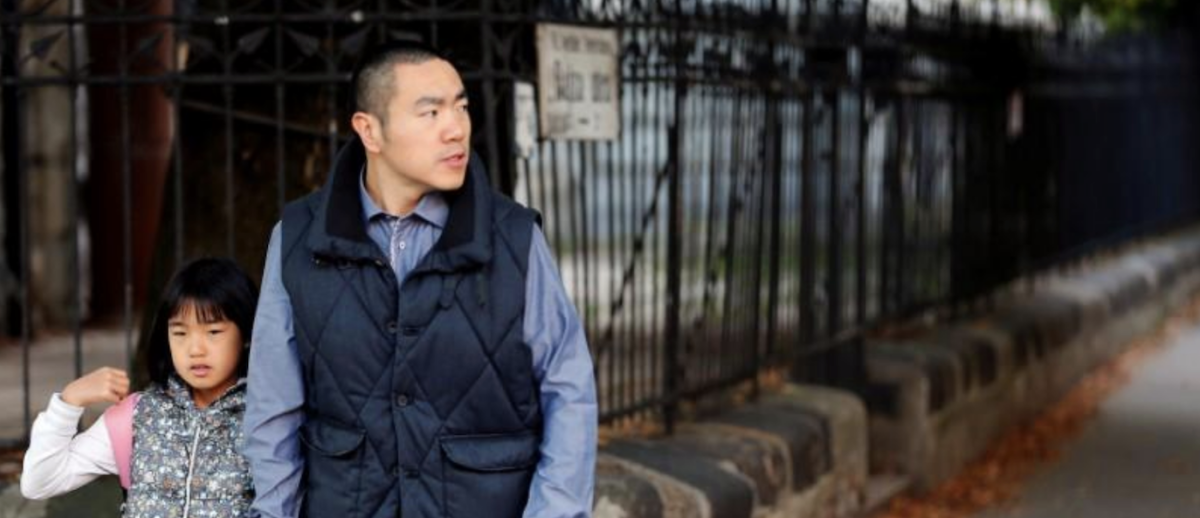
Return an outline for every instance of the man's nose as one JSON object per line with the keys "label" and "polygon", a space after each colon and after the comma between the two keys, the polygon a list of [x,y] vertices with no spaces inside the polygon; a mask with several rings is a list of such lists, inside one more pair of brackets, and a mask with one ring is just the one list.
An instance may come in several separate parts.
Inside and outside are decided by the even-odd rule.
{"label": "man's nose", "polygon": [[445,139],[449,141],[458,141],[463,139],[465,135],[465,124],[461,119],[461,117],[454,117],[448,124],[444,134]]}

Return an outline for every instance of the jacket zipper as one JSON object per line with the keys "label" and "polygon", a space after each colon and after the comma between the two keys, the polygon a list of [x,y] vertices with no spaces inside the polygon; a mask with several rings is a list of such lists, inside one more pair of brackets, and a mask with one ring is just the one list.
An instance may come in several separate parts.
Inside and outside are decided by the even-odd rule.
{"label": "jacket zipper", "polygon": [[188,518],[190,511],[191,490],[198,445],[201,437],[202,429],[200,425],[200,418],[198,417],[193,420],[195,430],[192,448],[188,466],[188,473],[185,482],[185,504],[183,514],[183,518]]}

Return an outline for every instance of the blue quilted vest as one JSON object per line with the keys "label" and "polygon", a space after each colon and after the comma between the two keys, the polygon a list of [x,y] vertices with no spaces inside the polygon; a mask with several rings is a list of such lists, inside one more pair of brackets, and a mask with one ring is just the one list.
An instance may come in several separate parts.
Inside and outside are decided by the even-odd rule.
{"label": "blue quilted vest", "polygon": [[305,462],[303,516],[326,518],[393,517],[519,517],[523,511],[539,455],[542,420],[530,349],[523,339],[525,280],[531,234],[538,215],[492,190],[478,158],[472,156],[463,188],[446,195],[450,213],[441,237],[406,279],[397,279],[386,258],[366,233],[358,190],[365,154],[357,137],[340,150],[324,189],[286,206],[282,223],[283,281],[293,306],[296,343],[306,382],[305,421],[301,431]]}

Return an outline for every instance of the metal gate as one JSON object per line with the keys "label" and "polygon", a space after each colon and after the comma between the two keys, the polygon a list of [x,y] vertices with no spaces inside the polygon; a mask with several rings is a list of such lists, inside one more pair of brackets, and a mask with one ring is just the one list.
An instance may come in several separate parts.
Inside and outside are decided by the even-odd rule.
{"label": "metal gate", "polygon": [[[1034,19],[1004,18],[1002,2],[802,0],[595,0],[577,3],[558,0],[257,0],[0,0],[4,228],[3,322],[22,353],[7,355],[12,401],[24,403],[0,435],[19,444],[46,391],[91,368],[92,328],[115,329],[121,359],[133,363],[138,331],[164,277],[186,258],[203,254],[232,255],[251,271],[260,271],[267,236],[284,203],[320,186],[332,154],[349,132],[346,84],[354,61],[368,42],[417,37],[449,51],[467,83],[476,128],[474,145],[489,164],[495,185],[541,212],[566,285],[585,323],[600,382],[602,421],[615,424],[649,422],[671,428],[683,405],[729,389],[754,395],[765,372],[789,371],[796,379],[864,390],[861,357],[863,331],[918,313],[962,314],[1003,283],[1112,243],[1196,217],[1195,158],[1170,146],[1195,135],[1187,41],[1135,42],[1115,50],[1087,50]],[[620,37],[621,133],[613,142],[541,141],[528,159],[515,154],[513,90],[518,81],[537,82],[533,31],[540,21],[618,29]],[[1144,199],[1170,202],[1140,205],[1108,220],[1088,211],[1079,172],[1096,171],[1113,181],[1097,192],[1122,201],[1137,174],[1130,166],[1151,151],[1169,185],[1138,184]],[[1128,117],[1142,117],[1141,136],[1114,162],[1095,163],[1084,150],[1107,139],[1128,137]],[[37,351],[62,329],[67,371],[40,375]],[[1149,120],[1131,107],[1153,106]]]}

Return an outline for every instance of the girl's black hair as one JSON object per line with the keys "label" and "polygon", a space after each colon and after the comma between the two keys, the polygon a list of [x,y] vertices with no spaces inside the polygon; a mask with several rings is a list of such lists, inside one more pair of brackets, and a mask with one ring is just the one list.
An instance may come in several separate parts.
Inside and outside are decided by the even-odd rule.
{"label": "girl's black hair", "polygon": [[[206,323],[228,320],[236,325],[244,342],[249,345],[258,295],[257,286],[233,260],[221,258],[201,258],[185,265],[178,270],[165,290],[151,329],[146,357],[149,379],[152,384],[165,385],[170,375],[175,373],[168,337],[168,321],[180,311],[190,307],[196,314],[198,321]],[[236,373],[239,378],[246,376],[248,368],[248,349],[243,349]]]}

